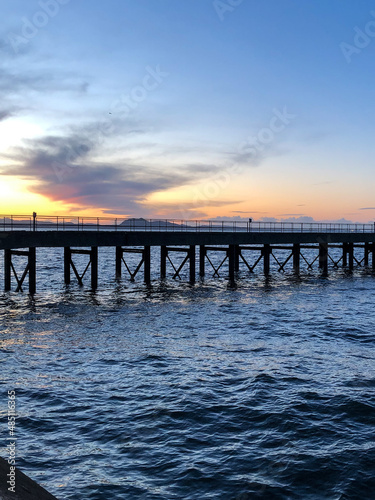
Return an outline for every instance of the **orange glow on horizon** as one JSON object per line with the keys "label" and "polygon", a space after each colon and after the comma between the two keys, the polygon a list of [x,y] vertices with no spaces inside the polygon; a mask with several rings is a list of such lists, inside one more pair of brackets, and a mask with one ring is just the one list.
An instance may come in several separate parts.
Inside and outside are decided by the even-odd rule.
{"label": "orange glow on horizon", "polygon": [[115,218],[127,218],[131,217],[183,219],[211,219],[225,217],[252,217],[254,221],[266,217],[275,218],[279,220],[303,216],[312,217],[316,220],[333,220],[346,219],[365,223],[374,220],[375,210],[358,210],[358,200],[353,200],[350,207],[340,192],[332,190],[330,186],[321,186],[316,190],[296,190],[299,194],[294,196],[292,192],[274,184],[264,189],[264,182],[233,182],[221,193],[203,189],[205,185],[187,186],[154,193],[141,203],[139,213],[126,213],[120,214],[115,209],[111,215],[106,207],[95,208],[69,204],[61,201],[52,201],[46,197],[30,191],[31,182],[14,177],[2,176],[0,184],[0,213],[4,215],[31,215],[35,210],[39,215],[54,216],[102,217]]}

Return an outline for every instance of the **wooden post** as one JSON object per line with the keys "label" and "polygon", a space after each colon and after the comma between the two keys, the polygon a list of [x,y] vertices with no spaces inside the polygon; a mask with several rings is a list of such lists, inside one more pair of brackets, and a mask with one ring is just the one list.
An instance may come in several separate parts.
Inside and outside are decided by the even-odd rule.
{"label": "wooden post", "polygon": [[240,253],[241,251],[239,245],[235,245],[235,272],[239,272],[240,257]]}
{"label": "wooden post", "polygon": [[328,244],[326,243],[320,243],[319,246],[319,268],[321,268],[325,274],[328,272]]}
{"label": "wooden post", "polygon": [[346,267],[348,264],[348,258],[347,260],[348,254],[348,248],[347,243],[343,243],[343,267]]}
{"label": "wooden post", "polygon": [[372,260],[372,270],[374,270],[375,272],[375,242],[374,242],[372,243],[371,244]]}
{"label": "wooden post", "polygon": [[270,255],[272,251],[269,244],[264,244],[263,251],[262,249],[263,258],[264,270],[264,274],[267,275],[270,273]]}
{"label": "wooden post", "polygon": [[205,266],[206,250],[205,245],[200,245],[199,260],[199,273],[200,277],[204,277],[205,273]]}
{"label": "wooden post", "polygon": [[36,249],[34,246],[33,248],[29,248],[28,261],[29,271],[29,293],[33,295],[34,294],[36,293]]}
{"label": "wooden post", "polygon": [[190,245],[189,248],[189,265],[190,263],[189,270],[189,279],[190,283],[194,283],[196,278],[196,249],[195,245]]}
{"label": "wooden post", "polygon": [[166,264],[168,252],[167,247],[164,245],[162,245],[161,248],[161,262],[160,269],[161,279],[165,279],[166,277]]}
{"label": "wooden post", "polygon": [[300,270],[300,244],[296,243],[298,244],[293,244],[293,251],[292,249],[293,255],[293,265],[294,271],[298,273]]}
{"label": "wooden post", "polygon": [[228,251],[229,263],[229,279],[232,283],[235,279],[235,266],[236,252],[235,245],[231,244],[230,243]]}
{"label": "wooden post", "polygon": [[369,262],[369,256],[370,248],[370,244],[366,242],[364,246],[364,265],[367,266],[368,266]]}
{"label": "wooden post", "polygon": [[354,244],[352,243],[348,243],[348,247],[349,263],[349,269],[352,270],[353,270],[354,266]]}
{"label": "wooden post", "polygon": [[5,291],[10,291],[11,289],[11,263],[12,257],[11,250],[9,249],[5,249],[4,252],[4,287]]}
{"label": "wooden post", "polygon": [[116,275],[116,279],[120,279],[122,274],[122,257],[123,253],[122,248],[121,246],[116,246],[115,266],[116,272],[115,270]]}
{"label": "wooden post", "polygon": [[150,284],[151,282],[151,247],[149,246],[145,246],[143,251],[144,267],[144,280],[146,284]]}
{"label": "wooden post", "polygon": [[98,286],[98,247],[91,247],[90,259],[91,261],[91,286],[93,290],[96,290]]}
{"label": "wooden post", "polygon": [[70,278],[71,255],[71,248],[69,247],[64,247],[64,281],[66,285],[69,285],[71,281]]}

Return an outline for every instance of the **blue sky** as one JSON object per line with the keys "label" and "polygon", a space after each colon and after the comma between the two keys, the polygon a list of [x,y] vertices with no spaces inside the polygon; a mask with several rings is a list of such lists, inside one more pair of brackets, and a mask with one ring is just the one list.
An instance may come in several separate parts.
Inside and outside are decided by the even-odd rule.
{"label": "blue sky", "polygon": [[373,79],[375,67],[375,7],[371,1],[333,0],[109,0],[105,2],[94,0],[13,0],[1,7],[3,21],[0,43],[2,65],[0,123],[0,164],[3,201],[1,211],[7,212],[12,192],[12,209],[48,211],[52,213],[72,211],[154,217],[246,217],[283,219],[293,217],[320,220],[375,220],[373,152]]}

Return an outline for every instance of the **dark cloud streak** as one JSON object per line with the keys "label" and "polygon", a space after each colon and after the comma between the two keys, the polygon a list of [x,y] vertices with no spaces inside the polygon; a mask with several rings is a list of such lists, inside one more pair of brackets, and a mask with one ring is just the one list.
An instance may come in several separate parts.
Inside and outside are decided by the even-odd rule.
{"label": "dark cloud streak", "polygon": [[[210,172],[216,172],[217,167],[213,165],[186,165],[174,170],[158,169],[125,158],[121,161],[108,163],[96,161],[98,141],[94,134],[90,136],[86,132],[95,130],[98,125],[90,124],[80,132],[65,137],[52,135],[37,139],[24,140],[24,146],[14,149],[7,157],[12,164],[3,168],[1,174],[16,176],[30,181],[29,191],[45,196],[51,200],[98,209],[104,209],[108,212],[139,213],[144,209],[142,204],[148,195],[152,193],[189,184],[205,176]],[[220,202],[211,202],[220,207]]]}

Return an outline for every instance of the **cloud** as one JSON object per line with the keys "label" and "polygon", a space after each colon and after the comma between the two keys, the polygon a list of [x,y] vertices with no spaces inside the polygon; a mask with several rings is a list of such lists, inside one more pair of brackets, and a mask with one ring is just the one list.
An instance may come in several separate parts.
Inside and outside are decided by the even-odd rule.
{"label": "cloud", "polygon": [[[292,217],[285,218],[277,217],[269,217],[265,216],[258,219],[253,219],[253,222],[273,222],[277,223],[281,222],[296,223],[316,223],[339,224],[364,224],[361,222],[356,222],[344,218],[333,220],[334,219],[326,220],[317,220],[312,217],[308,216]],[[229,221],[233,220],[244,221],[249,220],[245,217],[237,216],[230,217],[222,216],[218,216],[213,220],[218,220]],[[249,212],[249,214],[255,214],[258,212]]]}
{"label": "cloud", "polygon": [[305,215],[303,214],[278,214],[281,216],[286,217],[284,216],[293,217],[302,217]]}
{"label": "cloud", "polygon": [[[2,157],[10,160],[9,165],[2,168],[1,174],[15,176],[30,181],[29,191],[45,196],[50,200],[94,209],[103,209],[108,213],[142,213],[150,208],[144,206],[146,197],[152,193],[190,184],[204,177],[209,173],[217,170],[216,165],[204,164],[188,164],[172,169],[156,168],[143,163],[139,160],[135,161],[126,156],[111,162],[97,161],[98,149],[102,152],[102,144],[92,131],[98,131],[98,124],[90,124],[80,130],[80,134],[77,127],[69,136],[51,135],[36,139],[25,140],[23,146],[15,149]],[[209,201],[201,204],[207,206],[220,206],[234,202]],[[132,123],[123,125],[123,128],[131,127]],[[185,204],[186,209],[193,207]],[[175,208],[170,204],[169,208]]]}
{"label": "cloud", "polygon": [[314,186],[329,185],[334,184],[334,181],[321,181],[323,182],[318,182],[311,184]]}
{"label": "cloud", "polygon": [[13,116],[14,112],[13,110],[9,109],[2,109],[4,110],[0,110],[0,122],[5,120]]}
{"label": "cloud", "polygon": [[359,210],[375,210],[375,207],[365,207],[363,208],[359,208]]}
{"label": "cloud", "polygon": [[[181,203],[163,203],[163,208],[166,210],[172,211],[175,213],[179,212],[179,213],[187,211],[188,212],[198,209],[208,207],[212,207],[216,208],[241,203],[243,203],[243,200],[202,200],[198,203],[197,201],[191,202],[186,202],[182,201]],[[155,204],[154,207],[156,209],[159,207]]]}
{"label": "cloud", "polygon": [[309,216],[306,216],[302,214],[282,214],[279,216],[284,217],[288,217],[280,220],[284,222],[295,222],[310,223],[315,222],[314,218]]}
{"label": "cloud", "polygon": [[269,144],[261,150],[254,147],[248,147],[238,151],[234,153],[229,154],[231,161],[236,164],[244,165],[254,167],[260,166],[263,162],[272,157],[277,157],[282,156],[288,153],[288,150],[275,143],[276,144]]}
{"label": "cloud", "polygon": [[35,108],[37,100],[36,95],[45,98],[57,93],[71,93],[76,96],[88,93],[89,84],[84,80],[69,73],[56,70],[51,70],[51,72],[39,71],[18,72],[20,70],[0,69],[0,99],[3,105],[17,109],[18,111],[25,110],[31,110]]}

